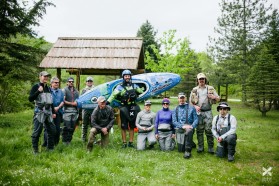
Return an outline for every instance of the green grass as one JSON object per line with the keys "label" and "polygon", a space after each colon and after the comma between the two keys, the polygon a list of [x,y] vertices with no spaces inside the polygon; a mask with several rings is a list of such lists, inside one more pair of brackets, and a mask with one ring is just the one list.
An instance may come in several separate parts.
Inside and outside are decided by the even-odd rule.
{"label": "green grass", "polygon": [[[61,143],[55,148],[54,152],[46,152],[45,149],[41,149],[41,153],[36,156],[32,154],[31,140],[32,126],[32,111],[30,110],[15,114],[0,115],[0,185],[279,185],[279,111],[272,111],[267,113],[268,117],[262,119],[260,111],[247,108],[240,103],[230,103],[232,109],[231,113],[237,117],[238,123],[238,127],[237,131],[238,137],[235,159],[235,163],[230,163],[225,159],[221,159],[207,153],[198,154],[195,148],[192,153],[192,158],[188,160],[183,159],[183,154],[176,151],[168,152],[161,152],[157,145],[155,150],[138,151],[130,148],[126,149],[121,149],[121,142],[120,131],[115,124],[114,133],[110,135],[110,143],[107,148],[103,149],[96,145],[91,153],[86,153],[86,148],[80,138],[81,134],[80,127],[76,129],[73,140],[71,145],[65,146]],[[161,109],[160,100],[153,100],[152,110],[157,111]],[[262,176],[263,168],[267,168],[272,167],[272,176]],[[172,109],[177,102],[175,99],[172,102]],[[213,113],[217,114],[215,105]],[[194,140],[196,142],[196,134]]]}

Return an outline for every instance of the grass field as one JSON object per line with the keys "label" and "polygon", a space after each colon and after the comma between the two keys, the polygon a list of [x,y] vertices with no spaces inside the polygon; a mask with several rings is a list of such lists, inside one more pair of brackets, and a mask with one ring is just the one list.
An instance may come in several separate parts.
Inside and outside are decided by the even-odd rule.
{"label": "grass field", "polygon": [[[231,113],[236,116],[238,123],[238,127],[237,131],[238,137],[237,145],[236,149],[235,162],[231,163],[224,159],[220,159],[207,153],[199,154],[193,148],[192,158],[188,160],[184,159],[182,153],[177,152],[177,148],[171,152],[161,152],[157,145],[154,150],[139,151],[129,148],[125,149],[121,149],[121,142],[120,131],[117,125],[115,125],[113,134],[110,134],[110,143],[107,148],[103,149],[96,145],[91,153],[86,153],[86,148],[80,139],[81,133],[81,126],[76,129],[72,143],[68,146],[65,146],[60,142],[53,152],[48,152],[42,149],[40,155],[33,155],[31,144],[32,122],[32,110],[28,110],[15,114],[0,115],[0,185],[147,185],[242,185],[279,185],[279,111],[274,111],[268,112],[266,118],[262,118],[259,111],[243,107],[241,103],[229,103],[232,109]],[[155,112],[162,108],[160,104],[153,104],[151,109]],[[172,109],[176,103],[176,100],[172,99]],[[215,105],[213,112],[215,116],[217,113]],[[197,141],[195,135],[194,141]]]}

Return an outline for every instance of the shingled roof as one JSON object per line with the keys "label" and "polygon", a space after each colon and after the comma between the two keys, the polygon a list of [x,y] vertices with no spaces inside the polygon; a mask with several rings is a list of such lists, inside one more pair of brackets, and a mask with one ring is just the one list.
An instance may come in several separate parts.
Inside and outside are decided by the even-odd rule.
{"label": "shingled roof", "polygon": [[50,50],[39,66],[42,68],[56,68],[72,70],[77,70],[84,74],[115,74],[119,75],[123,69],[128,69],[132,70],[134,74],[138,73],[142,73],[144,70],[144,65],[143,42],[142,38],[132,37],[121,37],[117,38],[101,37],[59,37],[57,41]]}

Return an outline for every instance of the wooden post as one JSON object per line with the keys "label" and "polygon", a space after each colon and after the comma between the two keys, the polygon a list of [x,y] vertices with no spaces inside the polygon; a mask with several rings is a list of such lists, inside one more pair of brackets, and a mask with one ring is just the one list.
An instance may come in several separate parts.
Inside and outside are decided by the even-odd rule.
{"label": "wooden post", "polygon": [[79,92],[80,88],[80,72],[79,69],[76,73],[76,87],[78,90]]}
{"label": "wooden post", "polygon": [[57,77],[59,80],[60,81],[59,88],[61,88],[62,79],[61,78],[61,68],[57,68]]}
{"label": "wooden post", "polygon": [[226,103],[228,100],[228,83],[226,83]]}

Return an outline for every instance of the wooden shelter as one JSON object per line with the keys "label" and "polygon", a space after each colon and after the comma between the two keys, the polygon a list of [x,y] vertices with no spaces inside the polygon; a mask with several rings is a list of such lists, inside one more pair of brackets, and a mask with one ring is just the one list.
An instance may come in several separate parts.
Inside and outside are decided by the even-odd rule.
{"label": "wooden shelter", "polygon": [[143,42],[142,38],[134,37],[59,37],[57,41],[40,64],[39,67],[44,68],[57,69],[57,77],[61,79],[61,69],[66,69],[70,74],[74,74],[77,76],[76,86],[79,90],[80,82],[80,75],[120,75],[124,69],[130,69],[134,75],[135,74],[144,73],[144,59]]}

